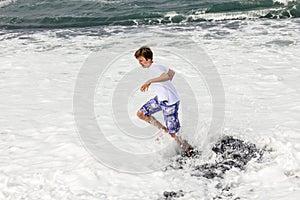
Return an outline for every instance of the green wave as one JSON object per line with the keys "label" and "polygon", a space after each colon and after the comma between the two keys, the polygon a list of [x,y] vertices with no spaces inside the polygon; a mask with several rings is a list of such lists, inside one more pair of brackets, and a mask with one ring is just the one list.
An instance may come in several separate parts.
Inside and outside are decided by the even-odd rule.
{"label": "green wave", "polygon": [[53,28],[85,27],[119,25],[123,26],[165,24],[172,23],[193,23],[201,21],[224,20],[238,19],[261,18],[279,19],[284,18],[296,18],[300,16],[300,5],[299,1],[292,1],[285,5],[271,0],[226,1],[217,0],[213,1],[200,1],[184,0],[162,1],[157,0],[107,1],[102,0],[96,1],[90,1],[84,0],[80,1],[70,0],[18,0],[0,8],[0,28],[5,29]]}

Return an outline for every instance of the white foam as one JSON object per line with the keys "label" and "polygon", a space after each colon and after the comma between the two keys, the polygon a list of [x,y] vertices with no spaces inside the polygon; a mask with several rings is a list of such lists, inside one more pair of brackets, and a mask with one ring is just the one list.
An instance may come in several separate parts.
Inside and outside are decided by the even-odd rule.
{"label": "white foam", "polygon": [[0,0],[0,7],[3,7],[8,5],[17,1],[18,0]]}
{"label": "white foam", "polygon": [[273,0],[274,4],[276,2],[286,5],[288,5],[289,2],[294,2],[297,0]]}
{"label": "white foam", "polygon": [[205,13],[201,12],[197,14],[193,15],[189,15],[188,17],[190,17],[194,20],[200,19],[211,20],[219,21],[221,20],[240,19],[248,19],[257,18],[265,15],[271,11],[271,10],[275,10],[273,9],[263,9],[259,10],[252,11],[234,12],[216,13]]}
{"label": "white foam", "polygon": [[[219,183],[224,186],[229,185],[233,194],[244,199],[284,199],[295,199],[299,193],[299,169],[300,162],[299,129],[299,89],[297,84],[299,71],[299,34],[297,21],[254,20],[246,21],[219,22],[215,25],[204,29],[200,26],[177,30],[173,25],[150,27],[137,27],[130,31],[125,31],[118,27],[106,27],[121,30],[120,34],[108,37],[83,35],[79,36],[57,37],[64,31],[52,30],[30,34],[13,32],[1,34],[0,46],[6,49],[0,52],[1,67],[0,72],[0,109],[3,114],[0,118],[0,188],[0,198],[7,199],[112,199],[159,199],[164,191],[177,191],[181,189],[186,192],[184,199],[202,199],[207,195],[221,195],[215,186]],[[123,48],[132,51],[131,57],[122,60],[106,77],[108,81],[103,95],[111,94],[122,74],[132,67],[138,66],[132,55],[137,48],[146,44],[150,45],[161,62],[173,66],[178,74],[186,78],[197,93],[199,108],[199,130],[192,143],[201,145],[207,134],[211,119],[211,101],[199,77],[176,56],[162,51],[156,51],[156,47],[167,49],[171,46],[183,50],[188,44],[192,44],[187,51],[199,52],[199,48],[204,48],[217,68],[225,88],[226,102],[226,133],[253,142],[259,147],[267,146],[271,152],[266,154],[261,163],[251,162],[246,166],[246,171],[233,170],[227,174],[223,180],[191,177],[189,169],[179,170],[158,171],[153,173],[136,175],[117,172],[96,161],[84,148],[77,133],[73,116],[72,99],[77,73],[92,50],[99,50],[107,56]],[[127,150],[152,150],[159,144],[148,142],[138,144],[121,133],[112,121],[108,102],[95,101],[95,112],[102,115],[100,123],[105,125],[107,137],[111,136],[111,141]],[[296,41],[288,46],[271,46],[266,44],[274,39],[283,39]],[[136,110],[143,102],[138,105],[131,105],[130,112]],[[97,112],[99,104],[103,112]],[[230,27],[237,22],[238,28]],[[132,104],[137,104],[137,100],[131,100]],[[105,63],[98,62],[100,68]],[[186,94],[182,92],[183,99]]]}

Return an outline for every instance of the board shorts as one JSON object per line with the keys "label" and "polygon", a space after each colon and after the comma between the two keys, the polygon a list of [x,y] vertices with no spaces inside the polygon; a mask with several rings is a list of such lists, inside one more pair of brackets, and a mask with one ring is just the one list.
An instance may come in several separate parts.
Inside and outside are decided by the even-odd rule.
{"label": "board shorts", "polygon": [[177,103],[170,105],[168,105],[164,102],[162,102],[158,101],[157,96],[152,99],[151,99],[143,105],[140,109],[141,112],[146,116],[150,116],[155,113],[161,111],[163,112],[165,124],[169,132],[169,134],[176,134],[179,132],[180,128],[180,123],[178,118],[179,100]]}

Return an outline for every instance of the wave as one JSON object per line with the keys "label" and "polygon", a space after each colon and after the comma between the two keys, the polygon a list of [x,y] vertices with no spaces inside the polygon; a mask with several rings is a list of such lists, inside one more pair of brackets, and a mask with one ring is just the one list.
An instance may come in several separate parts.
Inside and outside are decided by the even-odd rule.
{"label": "wave", "polygon": [[0,3],[0,28],[5,29],[42,28],[59,28],[80,27],[103,26],[120,25],[124,26],[141,25],[167,24],[172,23],[191,23],[205,21],[232,20],[239,19],[268,18],[273,19],[292,18],[296,18],[300,16],[300,1],[273,0],[225,1],[217,0],[208,2],[204,1],[177,0],[171,1],[146,0],[142,2],[137,0],[127,1],[83,0],[79,1],[65,0],[18,0],[2,0]]}

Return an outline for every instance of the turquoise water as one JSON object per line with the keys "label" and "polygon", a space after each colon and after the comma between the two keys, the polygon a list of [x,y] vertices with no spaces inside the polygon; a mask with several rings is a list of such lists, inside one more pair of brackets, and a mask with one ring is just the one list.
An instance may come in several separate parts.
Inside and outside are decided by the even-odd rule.
{"label": "turquoise water", "polygon": [[179,0],[170,1],[150,0],[140,1],[142,0],[128,0],[124,1],[110,0],[14,0],[2,0],[0,3],[0,28],[5,29],[42,28],[61,28],[118,25],[130,26],[135,25],[147,25],[177,23],[187,24],[188,23],[195,23],[204,21],[242,19],[257,18],[270,18],[274,19],[285,18],[296,18],[300,16],[300,6],[299,1],[289,1],[255,0],[248,1],[220,0],[207,1]]}

